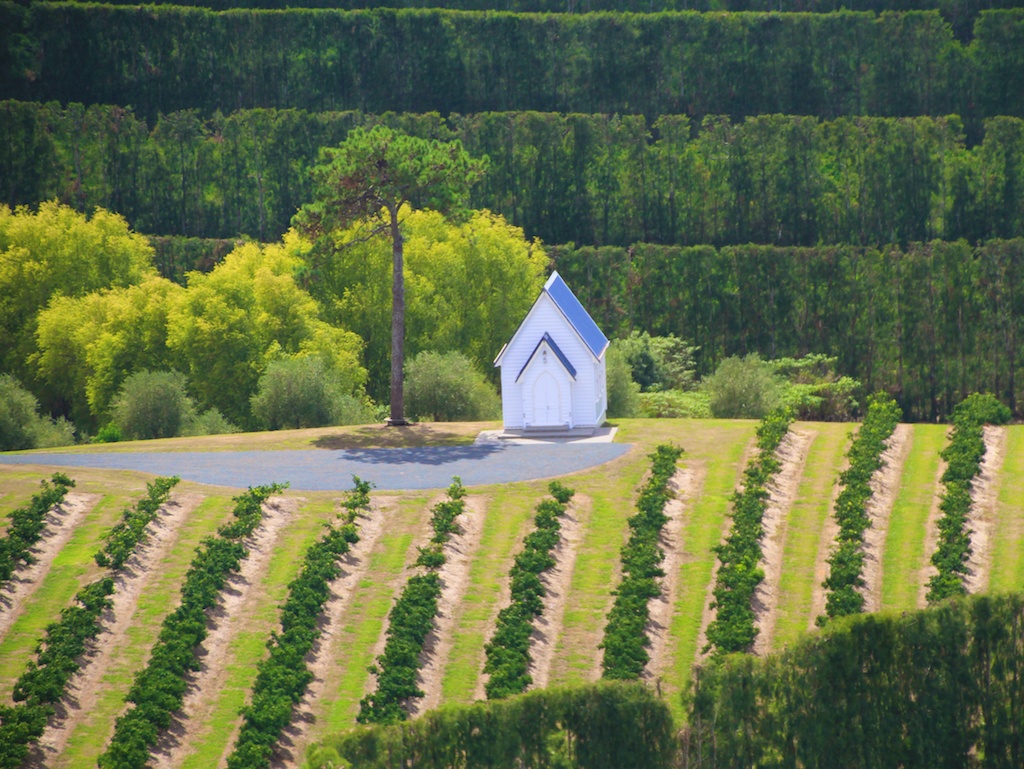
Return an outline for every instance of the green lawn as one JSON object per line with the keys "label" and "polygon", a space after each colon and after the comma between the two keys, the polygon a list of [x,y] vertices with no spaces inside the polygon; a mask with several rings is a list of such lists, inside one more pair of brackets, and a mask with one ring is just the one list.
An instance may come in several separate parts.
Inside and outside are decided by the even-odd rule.
{"label": "green lawn", "polygon": [[18,617],[0,642],[0,703],[9,701],[14,683],[23,672],[29,660],[33,658],[35,645],[43,637],[47,626],[58,618],[61,610],[70,605],[74,596],[80,588],[99,575],[101,571],[93,562],[93,555],[99,548],[103,538],[127,504],[136,501],[120,494],[111,494],[101,498],[87,514],[60,552],[56,554],[47,573]]}
{"label": "green lawn", "polygon": [[181,765],[183,769],[204,769],[217,766],[219,759],[231,751],[241,723],[240,708],[246,704],[257,673],[257,666],[267,653],[266,644],[273,630],[280,630],[280,610],[287,598],[288,585],[297,575],[307,549],[323,531],[323,524],[334,520],[336,504],[330,499],[303,504],[280,533],[266,572],[253,589],[257,602],[246,602],[247,616],[237,618],[241,626],[230,642],[226,663],[226,673],[209,712],[200,725],[194,722],[190,748]]}
{"label": "green lawn", "polygon": [[686,512],[681,545],[683,549],[678,578],[678,591],[670,628],[672,642],[667,647],[671,665],[662,686],[667,702],[677,718],[681,718],[683,714],[679,693],[690,679],[692,667],[698,656],[698,644],[703,614],[716,560],[712,548],[720,542],[731,507],[730,499],[741,476],[743,456],[754,435],[755,423],[750,421],[721,421],[714,423],[715,430],[707,430],[707,423],[694,423],[680,433],[679,442],[687,451],[680,460],[683,465],[693,462],[702,463],[706,474],[702,494]]}
{"label": "green lawn", "polygon": [[629,531],[625,520],[634,514],[635,491],[650,463],[646,456],[638,452],[633,452],[618,462],[614,472],[590,473],[572,477],[565,484],[591,497],[590,523],[584,528],[569,589],[561,634],[556,643],[549,678],[550,685],[570,685],[593,681],[599,674],[599,646],[613,598],[612,592],[620,578],[619,552]]}
{"label": "green lawn", "polygon": [[54,763],[54,767],[92,767],[112,735],[115,720],[125,707],[124,699],[138,670],[142,668],[148,658],[164,618],[180,603],[180,590],[186,570],[201,539],[214,533],[216,528],[225,521],[234,505],[230,498],[210,496],[206,498],[182,524],[172,547],[153,573],[145,591],[141,594],[126,635],[115,640],[109,666],[102,680],[98,703],[81,720],[69,736],[64,750]]}
{"label": "green lawn", "polygon": [[989,590],[994,592],[999,591],[1024,590],[1024,425],[1007,427],[1007,443],[1000,479],[999,493],[995,519],[993,524],[992,561]]}
{"label": "green lawn", "polygon": [[781,649],[796,640],[807,631],[808,623],[812,619],[812,600],[816,586],[815,573],[824,527],[830,514],[834,487],[845,453],[849,449],[851,425],[839,423],[800,424],[795,427],[814,433],[801,481],[788,519],[783,550],[783,564],[778,591],[777,613],[772,642],[773,650]]}
{"label": "green lawn", "polygon": [[903,469],[899,491],[895,499],[884,544],[882,586],[882,609],[887,610],[909,610],[917,607],[917,600],[922,582],[922,572],[932,554],[925,551],[926,524],[935,496],[941,489],[937,482],[940,454],[946,443],[947,426],[918,424],[912,427],[911,442]]}

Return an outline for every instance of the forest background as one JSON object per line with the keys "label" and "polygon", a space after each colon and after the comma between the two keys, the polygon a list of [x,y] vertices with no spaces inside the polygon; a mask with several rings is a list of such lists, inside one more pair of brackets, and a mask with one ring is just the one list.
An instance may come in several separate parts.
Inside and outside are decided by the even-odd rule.
{"label": "forest background", "polygon": [[[309,174],[320,147],[338,144],[352,127],[383,123],[421,137],[462,141],[472,155],[489,157],[489,173],[473,190],[469,206],[494,212],[462,232],[462,283],[442,287],[436,277],[411,282],[410,301],[423,309],[411,350],[459,350],[484,371],[519,304],[528,303],[543,269],[557,267],[609,335],[673,335],[692,344],[696,376],[710,375],[726,357],[755,353],[770,359],[819,353],[836,358],[833,373],[894,394],[909,420],[943,419],[968,391],[989,389],[1019,412],[1024,220],[1024,9],[942,2],[923,10],[876,2],[852,12],[817,3],[755,12],[728,4],[696,12],[650,4],[643,14],[569,4],[561,14],[508,13],[501,9],[235,9],[0,2],[0,200],[12,207],[56,200],[80,212],[115,211],[148,237],[130,271],[28,292],[23,306],[5,298],[4,371],[20,376],[46,408],[97,430],[128,373],[173,367],[187,375],[191,396],[243,426],[252,418],[250,396],[269,364],[316,354],[340,376],[348,396],[378,395],[383,343],[357,322],[351,278],[336,283],[326,300],[325,265],[311,265],[287,231],[292,215],[313,194]],[[123,303],[145,283],[168,301],[166,308],[146,357],[112,327],[142,327],[108,308],[115,293]],[[63,341],[67,328],[39,322],[48,304],[74,301],[100,325],[76,353],[47,354],[41,334]],[[242,334],[226,320],[217,344],[205,325],[185,321],[208,315],[211,297],[227,298],[224,317],[268,318],[265,326]],[[435,224],[422,252],[424,276],[437,261],[436,243],[455,243],[466,223]],[[287,314],[265,289],[240,300],[232,286],[256,284],[259,270],[302,317]],[[486,228],[508,251],[482,270],[476,234]],[[358,294],[359,312],[386,314],[386,295]],[[508,291],[514,278],[517,294],[485,318],[486,299]],[[11,215],[4,219],[3,250],[12,254]],[[22,287],[29,272],[22,266],[7,276]],[[220,273],[205,273],[236,249]],[[223,383],[242,384],[229,400]]]}

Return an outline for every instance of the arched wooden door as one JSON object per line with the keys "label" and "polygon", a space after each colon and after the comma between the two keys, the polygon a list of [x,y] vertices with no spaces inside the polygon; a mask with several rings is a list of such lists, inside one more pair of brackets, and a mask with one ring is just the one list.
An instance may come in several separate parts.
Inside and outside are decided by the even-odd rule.
{"label": "arched wooden door", "polygon": [[533,394],[534,415],[533,426],[547,426],[562,425],[561,415],[560,390],[557,380],[549,373],[545,372],[540,375],[534,383]]}

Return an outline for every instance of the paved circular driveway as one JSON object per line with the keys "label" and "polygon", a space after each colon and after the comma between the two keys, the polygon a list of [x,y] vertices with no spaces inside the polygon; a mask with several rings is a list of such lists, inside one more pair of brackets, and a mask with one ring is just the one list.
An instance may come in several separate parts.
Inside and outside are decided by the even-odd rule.
{"label": "paved circular driveway", "polygon": [[397,490],[443,488],[457,475],[468,486],[531,480],[573,473],[605,463],[626,453],[631,445],[611,443],[574,443],[515,445],[497,444],[391,449],[192,452],[155,452],[76,454],[0,454],[0,463],[131,470],[161,475],[177,475],[186,480],[209,484],[241,488],[274,482],[288,482],[292,488],[313,491],[350,489],[352,474],[371,481],[380,489]]}

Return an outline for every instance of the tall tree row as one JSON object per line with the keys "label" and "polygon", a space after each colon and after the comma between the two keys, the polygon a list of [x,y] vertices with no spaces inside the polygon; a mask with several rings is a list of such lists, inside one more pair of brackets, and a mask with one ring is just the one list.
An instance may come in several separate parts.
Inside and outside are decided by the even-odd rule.
{"label": "tall tree row", "polygon": [[639,242],[688,245],[848,243],[870,245],[937,238],[978,240],[1024,236],[1024,119],[999,116],[986,121],[981,141],[970,146],[956,117],[820,119],[770,114],[737,121],[713,115],[698,123],[684,116],[663,116],[650,125],[643,117],[523,112],[441,116],[435,113],[375,116],[358,112],[311,113],[300,110],[244,110],[203,120],[192,110],[161,115],[153,127],[124,107],[0,102],[0,133],[9,139],[0,148],[0,201],[13,206],[56,198],[84,212],[98,206],[118,211],[139,231],[155,234],[231,238],[243,233],[261,240],[274,240],[286,230],[295,211],[313,197],[310,170],[321,146],[336,146],[353,129],[382,123],[423,138],[461,141],[473,157],[490,157],[490,171],[472,193],[471,206],[493,210],[545,242],[624,246]]}
{"label": "tall tree row", "polygon": [[173,6],[141,7],[3,2],[0,7],[0,98],[130,105],[147,118],[194,107],[204,114],[254,107],[413,112],[469,113],[504,110],[639,114],[726,114],[735,118],[755,114],[862,115],[898,116],[960,114],[969,124],[997,114],[1024,116],[1024,9],[983,11],[977,18],[970,43],[959,42],[938,10],[875,15],[867,12],[804,13],[523,14],[377,8],[368,10],[305,9],[216,11]]}
{"label": "tall tree row", "polygon": [[756,352],[770,358],[819,352],[837,356],[839,372],[859,379],[867,392],[886,390],[894,395],[910,421],[946,418],[955,404],[972,391],[991,391],[1019,414],[1021,343],[1024,333],[1024,240],[992,240],[974,248],[965,242],[929,242],[880,248],[845,246],[790,248],[753,245],[729,247],[665,247],[641,243],[629,248],[552,248],[553,263],[602,327],[611,335],[642,327],[654,334],[684,336],[699,347],[695,360],[701,373],[711,373],[722,358]]}

